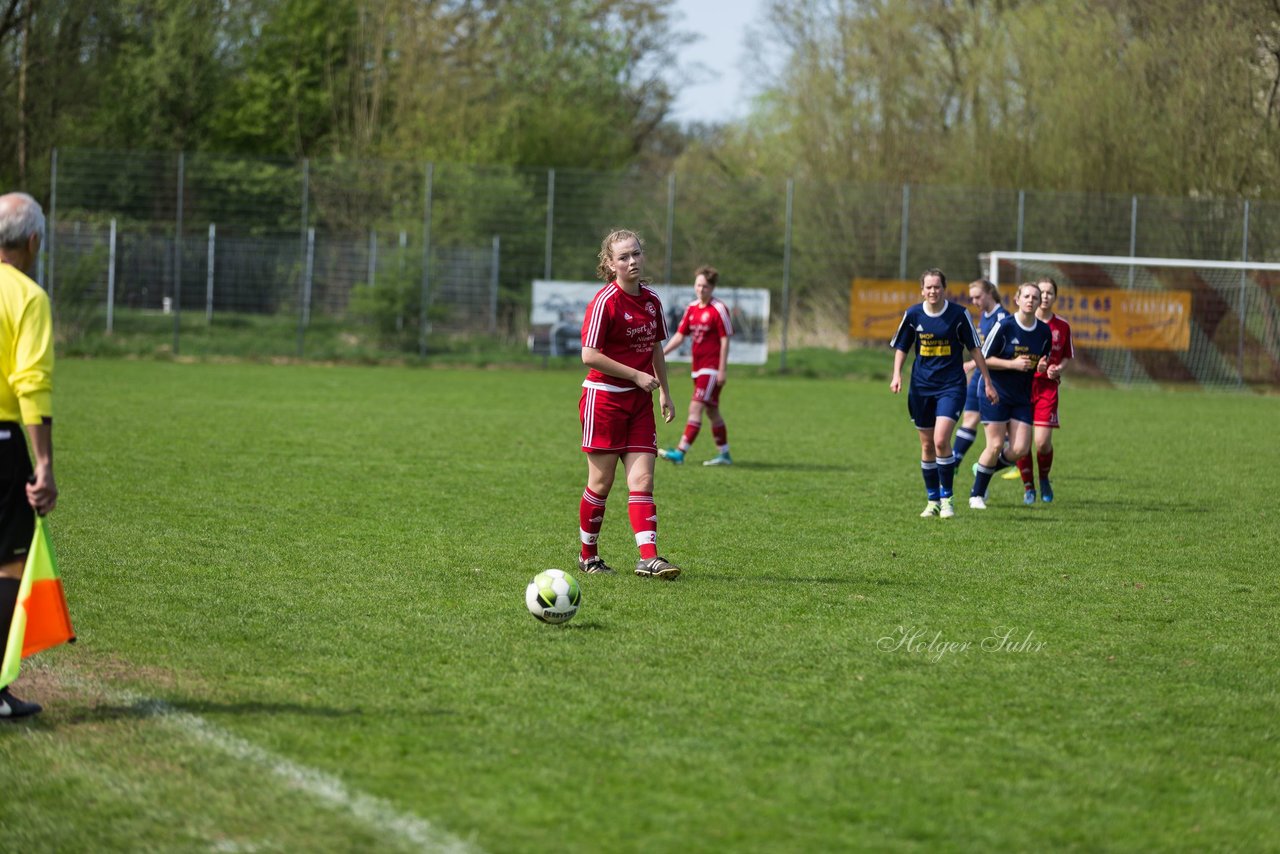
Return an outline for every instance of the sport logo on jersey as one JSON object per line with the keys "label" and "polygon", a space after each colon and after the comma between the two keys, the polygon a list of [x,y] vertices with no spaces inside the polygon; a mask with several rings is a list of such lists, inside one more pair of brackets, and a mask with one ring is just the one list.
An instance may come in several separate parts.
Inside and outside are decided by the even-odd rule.
{"label": "sport logo on jersey", "polygon": [[633,316],[628,312],[624,311],[623,315],[625,322],[630,322],[633,320]]}

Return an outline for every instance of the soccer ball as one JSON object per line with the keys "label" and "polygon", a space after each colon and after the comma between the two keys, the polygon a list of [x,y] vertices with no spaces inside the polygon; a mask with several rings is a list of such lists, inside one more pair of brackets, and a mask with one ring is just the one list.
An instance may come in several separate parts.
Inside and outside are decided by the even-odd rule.
{"label": "soccer ball", "polygon": [[546,623],[557,624],[566,622],[576,614],[581,602],[581,590],[577,580],[560,569],[547,569],[535,576],[526,589],[526,605],[533,616]]}

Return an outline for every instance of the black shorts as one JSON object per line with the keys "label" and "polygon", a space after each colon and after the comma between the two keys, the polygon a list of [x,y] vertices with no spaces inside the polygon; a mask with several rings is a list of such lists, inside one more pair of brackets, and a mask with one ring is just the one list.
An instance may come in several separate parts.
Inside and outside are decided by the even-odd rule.
{"label": "black shorts", "polygon": [[34,512],[27,498],[26,486],[33,472],[22,425],[12,422],[0,422],[0,564],[8,563],[25,559],[34,535]]}

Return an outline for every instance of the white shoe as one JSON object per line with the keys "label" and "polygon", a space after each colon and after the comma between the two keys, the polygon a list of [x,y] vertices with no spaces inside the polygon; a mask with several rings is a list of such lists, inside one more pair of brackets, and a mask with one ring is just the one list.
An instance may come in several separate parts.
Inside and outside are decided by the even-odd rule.
{"label": "white shoe", "polygon": [[927,504],[925,509],[920,515],[921,518],[926,518],[938,516],[940,511],[940,507],[939,502],[930,500]]}
{"label": "white shoe", "polygon": [[969,500],[969,505],[970,509],[984,510],[987,509],[986,503],[983,496],[971,496]]}
{"label": "white shoe", "polygon": [[940,507],[939,514],[940,518],[951,518],[955,516],[955,511],[952,499],[950,498],[942,498],[939,503]]}

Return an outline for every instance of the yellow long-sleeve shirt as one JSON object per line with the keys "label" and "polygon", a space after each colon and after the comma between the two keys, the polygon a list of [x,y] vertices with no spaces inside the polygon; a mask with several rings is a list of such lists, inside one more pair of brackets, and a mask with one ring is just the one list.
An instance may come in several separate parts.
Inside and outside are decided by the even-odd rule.
{"label": "yellow long-sleeve shirt", "polygon": [[48,296],[36,283],[14,267],[0,262],[0,373],[7,381],[0,385],[0,420],[32,424],[40,423],[44,417],[52,417],[52,378],[54,363],[54,349],[51,312]]}

